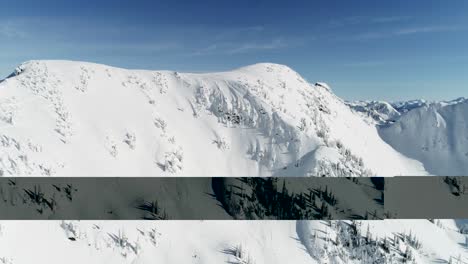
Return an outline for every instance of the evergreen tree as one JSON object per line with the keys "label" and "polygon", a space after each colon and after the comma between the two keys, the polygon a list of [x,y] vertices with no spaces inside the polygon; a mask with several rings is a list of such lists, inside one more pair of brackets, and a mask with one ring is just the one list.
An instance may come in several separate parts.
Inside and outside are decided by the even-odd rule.
{"label": "evergreen tree", "polygon": [[285,180],[283,180],[283,182],[282,193],[283,197],[288,195],[285,183]]}
{"label": "evergreen tree", "polygon": [[391,251],[390,250],[390,247],[387,237],[384,237],[382,244],[383,249],[387,252]]}
{"label": "evergreen tree", "polygon": [[227,194],[227,198],[229,201],[232,197],[233,191],[233,187],[231,184],[229,192]]}
{"label": "evergreen tree", "polygon": [[370,227],[369,223],[367,226],[366,237],[366,242],[369,244],[371,240]]}
{"label": "evergreen tree", "polygon": [[322,218],[328,215],[328,209],[325,203],[323,202],[322,201],[320,212]]}
{"label": "evergreen tree", "polygon": [[411,261],[412,259],[412,253],[409,247],[406,247],[406,250],[404,255],[405,257],[405,262]]}
{"label": "evergreen tree", "polygon": [[273,191],[276,192],[277,190],[277,186],[278,178],[270,178],[272,179],[272,183],[271,181]]}

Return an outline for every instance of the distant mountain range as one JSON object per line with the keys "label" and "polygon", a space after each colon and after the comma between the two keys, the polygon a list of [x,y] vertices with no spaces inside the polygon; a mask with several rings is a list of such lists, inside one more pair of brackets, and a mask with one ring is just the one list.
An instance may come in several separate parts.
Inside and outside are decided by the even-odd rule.
{"label": "distant mountain range", "polygon": [[346,102],[349,107],[361,115],[371,123],[375,123],[382,138],[393,147],[406,156],[421,161],[428,172],[438,175],[468,175],[468,99],[462,97],[450,101],[430,102],[423,100],[415,100],[404,102],[364,101],[354,102]]}

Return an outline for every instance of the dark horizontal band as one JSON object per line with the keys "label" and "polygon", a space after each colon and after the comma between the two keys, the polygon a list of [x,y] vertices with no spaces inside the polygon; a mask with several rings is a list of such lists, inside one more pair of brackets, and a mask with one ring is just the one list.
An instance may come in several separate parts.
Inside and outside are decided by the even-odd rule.
{"label": "dark horizontal band", "polygon": [[276,178],[243,177],[233,178],[211,177],[175,177],[119,178],[97,177],[85,178],[63,177],[16,177],[12,178],[0,177],[0,220],[34,219],[127,220],[147,219],[160,220],[169,219],[173,220],[276,219],[292,220],[347,219],[430,218],[468,218],[468,190],[464,190],[468,182],[468,177],[390,177],[350,178],[298,177]]}

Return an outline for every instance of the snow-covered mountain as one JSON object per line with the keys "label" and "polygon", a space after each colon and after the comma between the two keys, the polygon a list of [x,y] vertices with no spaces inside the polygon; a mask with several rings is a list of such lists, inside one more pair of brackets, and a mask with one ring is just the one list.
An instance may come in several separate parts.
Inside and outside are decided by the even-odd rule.
{"label": "snow-covered mountain", "polygon": [[[433,104],[422,101],[399,103],[373,102],[344,103],[325,83],[310,84],[288,67],[275,64],[257,64],[227,72],[198,74],[163,71],[126,70],[84,62],[58,61],[30,61],[19,66],[12,75],[0,82],[0,175],[111,176],[240,176],[290,176],[378,176],[444,174],[462,175],[468,173],[466,165],[467,101],[463,99]],[[410,260],[419,263],[468,262],[466,235],[460,233],[466,229],[466,220],[385,220],[381,221],[194,221],[134,221],[130,222],[98,221],[4,221],[0,222],[0,264],[43,263],[225,263],[238,264],[311,263],[406,263]],[[242,217],[252,204],[227,198],[225,203],[243,203],[241,212],[224,211],[207,196],[202,196],[205,209],[216,208],[219,218]],[[25,208],[35,208],[36,204],[20,203],[22,196],[9,195],[2,189],[5,210],[11,210],[13,200]],[[367,196],[378,199],[376,190],[369,188],[355,195],[356,201]],[[154,189],[139,193],[145,200],[153,197]],[[171,208],[171,199],[160,203]],[[209,185],[205,184],[199,190],[209,190]]]}
{"label": "snow-covered mountain", "polygon": [[395,106],[388,102],[382,101],[356,101],[352,102],[345,102],[349,107],[355,111],[363,115],[364,118],[369,118],[378,124],[391,123],[393,122],[401,116],[401,112],[395,108]]}
{"label": "snow-covered mountain", "polygon": [[378,124],[384,124],[393,123],[400,118],[399,117],[408,112],[414,109],[422,107],[427,107],[431,105],[437,105],[441,106],[454,105],[468,101],[468,99],[463,97],[458,98],[453,100],[443,101],[432,101],[432,102],[421,99],[405,101],[397,101],[393,102],[381,101],[345,101],[346,104],[353,110],[359,113],[364,117],[370,118]]}
{"label": "snow-covered mountain", "polygon": [[182,222],[174,221],[15,221],[0,223],[0,264],[58,263],[113,263],[145,264],[150,263],[200,263],[209,264],[230,263],[234,264],[333,263],[467,263],[466,235],[460,233],[460,228],[466,222],[454,220],[387,220],[383,221],[186,221]]}
{"label": "snow-covered mountain", "polygon": [[431,102],[420,100],[393,103],[372,101],[366,102],[346,102],[350,107],[370,123],[375,123],[383,140],[390,144],[395,149],[408,157],[421,161],[428,172],[437,175],[468,175],[468,99],[462,97],[451,101]]}
{"label": "snow-covered mountain", "polygon": [[427,105],[428,103],[426,100],[422,99],[415,99],[417,100],[402,101],[392,102],[391,104],[397,111],[401,113],[405,113],[413,109],[418,108],[422,106]]}
{"label": "snow-covered mountain", "polygon": [[229,72],[197,74],[161,71],[126,70],[91,63],[64,61],[30,61],[19,66],[11,76],[0,83],[0,175],[105,175],[109,176],[136,175],[217,175],[225,176],[240,175],[269,175],[366,176],[423,175],[427,173],[420,161],[407,157],[382,140],[378,129],[353,111],[323,83],[311,85],[289,68],[282,65],[262,63],[237,69]]}
{"label": "snow-covered mountain", "polygon": [[383,139],[390,143],[395,149],[408,156],[420,160],[428,171],[434,174],[443,175],[468,175],[468,100],[464,100],[456,103],[448,104],[441,103],[428,105],[411,110],[405,114],[395,123],[388,126],[384,126],[379,129]]}

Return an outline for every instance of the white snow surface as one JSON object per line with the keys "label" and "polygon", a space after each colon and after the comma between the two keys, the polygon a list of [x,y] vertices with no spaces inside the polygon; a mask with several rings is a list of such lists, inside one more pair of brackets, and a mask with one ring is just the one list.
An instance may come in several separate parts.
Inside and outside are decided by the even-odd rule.
{"label": "white snow surface", "polygon": [[[368,256],[363,250],[366,246],[358,247],[351,251],[342,244],[335,243],[339,228],[351,224],[347,221],[164,221],[0,221],[0,263],[17,264],[42,263],[101,263],[128,263],[135,264],[158,263],[198,263],[213,264],[226,263],[243,264],[322,263],[402,263],[404,252],[411,251],[414,259],[414,263],[448,263],[451,257],[454,264],[456,259],[466,262],[468,257],[465,236],[457,232],[457,222],[453,220],[439,220],[435,224],[425,220],[387,220],[383,221],[367,221],[357,222],[360,234],[382,242],[385,237],[390,242],[390,251],[384,254],[387,262],[380,262],[373,256]],[[392,240],[396,235],[407,234],[412,234],[422,245],[417,249],[402,240],[395,247]],[[337,240],[344,241],[346,234],[341,234],[342,238]]]}
{"label": "white snow surface", "polygon": [[378,129],[353,111],[324,84],[311,85],[295,72],[286,66],[268,63],[261,63],[226,72],[197,74],[166,71],[127,70],[91,63],[67,61],[31,61],[20,65],[12,75],[0,83],[0,175],[107,176],[165,176],[169,175],[190,176],[202,175],[207,176],[289,176],[321,175],[330,176],[367,176],[428,175],[421,162],[401,154],[380,138]]}

